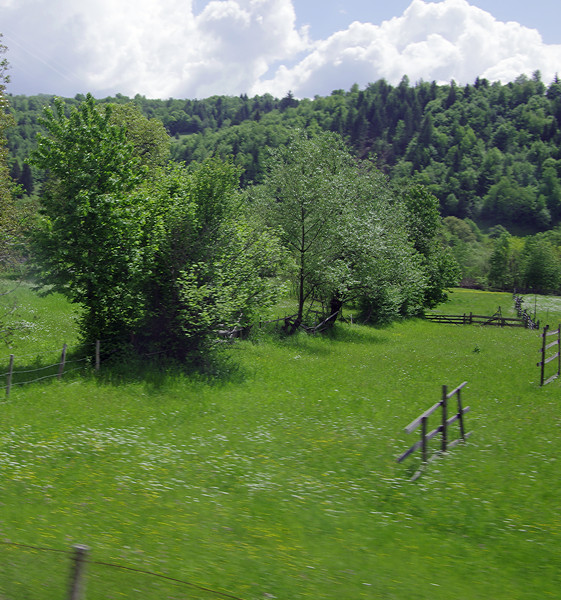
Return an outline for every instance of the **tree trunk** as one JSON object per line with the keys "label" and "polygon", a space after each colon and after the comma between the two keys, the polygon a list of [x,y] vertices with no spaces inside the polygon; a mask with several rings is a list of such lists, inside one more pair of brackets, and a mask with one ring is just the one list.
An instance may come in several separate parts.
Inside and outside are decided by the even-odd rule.
{"label": "tree trunk", "polygon": [[[298,300],[298,312],[295,320],[290,329],[289,333],[293,334],[298,330],[302,323],[305,300],[305,258],[304,251],[301,249],[300,254],[299,281]],[[301,247],[304,248],[305,233],[302,229],[302,243]]]}
{"label": "tree trunk", "polygon": [[331,298],[330,305],[330,312],[328,320],[329,325],[332,326],[334,325],[338,317],[341,312],[343,306],[343,302],[339,296],[335,295]]}

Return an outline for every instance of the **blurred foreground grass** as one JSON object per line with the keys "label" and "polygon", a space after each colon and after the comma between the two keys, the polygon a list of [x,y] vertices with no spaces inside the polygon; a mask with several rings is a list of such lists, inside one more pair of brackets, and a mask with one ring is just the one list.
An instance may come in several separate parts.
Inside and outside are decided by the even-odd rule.
{"label": "blurred foreground grass", "polygon": [[[66,550],[75,542],[91,546],[93,559],[166,574],[246,599],[363,598],[428,599],[537,599],[558,597],[561,586],[561,509],[559,381],[539,389],[539,333],[525,330],[444,325],[414,320],[379,329],[347,324],[326,336],[259,336],[229,348],[214,378],[155,366],[114,375],[110,372],[21,387],[0,405],[0,540]],[[403,431],[404,426],[440,399],[442,383],[454,387],[467,379],[463,402],[473,408],[465,419],[472,438],[431,463],[415,484],[408,480],[420,464],[417,454],[398,465],[395,458],[418,438]],[[59,599],[69,567],[64,555],[39,553],[0,545],[0,598]],[[213,598],[217,595],[107,566],[89,565],[88,598]],[[40,310],[42,300],[23,295],[37,316],[35,335],[56,345],[73,335],[73,312],[56,308]],[[450,313],[512,308],[511,295],[458,290],[440,310]]]}

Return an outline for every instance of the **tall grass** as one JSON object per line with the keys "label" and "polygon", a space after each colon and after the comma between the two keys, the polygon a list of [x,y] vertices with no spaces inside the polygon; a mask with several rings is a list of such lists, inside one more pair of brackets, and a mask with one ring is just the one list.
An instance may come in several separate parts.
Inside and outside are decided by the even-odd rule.
{"label": "tall grass", "polygon": [[[328,336],[259,336],[229,348],[216,378],[169,369],[147,369],[143,376],[86,375],[72,380],[20,387],[0,405],[0,540],[64,550],[77,541],[92,546],[92,560],[162,573],[244,598],[315,599],[367,598],[402,599],[536,599],[559,597],[561,550],[559,381],[539,389],[539,337],[537,331],[446,325],[414,320],[379,329],[345,323]],[[420,464],[417,455],[398,465],[395,458],[417,439],[402,430],[410,421],[439,400],[442,384],[453,386],[468,380],[463,400],[473,408],[466,418],[467,429],[474,432],[468,442],[437,458],[414,484],[408,480]],[[0,544],[0,598],[61,598],[69,566],[66,556]],[[89,565],[88,598],[214,598],[213,594],[137,573],[94,564]],[[486,313],[513,307],[510,295],[457,290],[440,311]],[[47,310],[48,320],[72,322]],[[52,333],[59,326],[44,325]]]}

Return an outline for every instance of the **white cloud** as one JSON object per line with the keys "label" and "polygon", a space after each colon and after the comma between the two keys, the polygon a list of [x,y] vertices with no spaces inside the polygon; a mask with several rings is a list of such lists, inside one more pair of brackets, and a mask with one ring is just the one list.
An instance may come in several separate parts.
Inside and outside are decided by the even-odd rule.
{"label": "white cloud", "polygon": [[354,82],[362,86],[381,78],[396,84],[406,73],[412,81],[425,80],[471,82],[478,76],[505,81],[540,68],[545,80],[553,78],[561,62],[561,45],[544,45],[538,32],[512,22],[499,22],[488,13],[469,4],[466,0],[445,0],[438,2],[414,0],[404,14],[377,25],[356,22],[326,39],[310,42],[307,29],[297,30],[293,0],[212,0],[198,13],[192,0],[5,0],[0,0],[0,23],[12,68],[12,93],[55,93],[68,96],[91,91],[98,97],[119,92],[130,96],[138,93],[151,97],[201,98],[216,94],[265,93],[283,96],[290,89],[299,97],[326,94],[337,88],[348,89]]}
{"label": "white cloud", "polygon": [[425,80],[445,83],[453,79],[462,83],[473,82],[478,75],[493,80],[509,81],[522,73],[530,74],[539,68],[545,80],[551,80],[561,64],[561,45],[545,45],[537,31],[513,22],[499,22],[491,14],[471,5],[465,0],[447,0],[437,3],[414,0],[402,16],[393,18],[378,25],[354,22],[347,30],[339,32],[316,45],[312,52],[293,67],[281,66],[270,79],[263,78],[253,86],[252,93],[268,92],[281,96],[290,88],[299,97],[326,94],[336,88],[348,89],[354,82],[363,85],[384,78],[395,85],[406,73],[412,81]]}
{"label": "white cloud", "polygon": [[212,94],[238,94],[246,91],[267,72],[272,62],[290,59],[309,46],[306,30],[296,31],[294,10],[291,0],[212,0],[200,14],[194,14],[192,0],[91,0],[83,3],[72,0],[18,0],[17,4],[1,0],[0,9],[1,27],[10,50],[9,59],[13,66],[13,87],[20,88],[26,93],[44,92],[65,95],[91,91],[98,95],[119,92],[128,95],[140,93],[150,97],[203,97]]}

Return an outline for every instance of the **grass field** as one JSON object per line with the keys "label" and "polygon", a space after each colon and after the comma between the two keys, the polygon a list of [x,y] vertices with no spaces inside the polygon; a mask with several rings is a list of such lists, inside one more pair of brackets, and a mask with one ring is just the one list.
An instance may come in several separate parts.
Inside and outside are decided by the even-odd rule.
{"label": "grass field", "polygon": [[[91,561],[155,572],[215,590],[210,592],[133,571],[97,564],[88,564],[87,595],[88,599],[135,598],[220,598],[219,592],[247,600],[277,599],[537,599],[561,597],[560,381],[539,388],[539,335],[536,331],[447,325],[414,320],[379,329],[345,323],[327,337],[299,335],[289,339],[259,335],[229,348],[215,377],[195,375],[168,368],[104,370],[97,376],[89,372],[15,388],[0,407],[0,599],[61,599],[66,592],[69,561],[67,553],[26,549],[13,543],[66,551],[76,542],[91,546]],[[418,454],[398,465],[396,457],[418,439],[403,432],[406,425],[440,398],[442,384],[454,387],[466,380],[467,430],[474,432],[468,441],[430,463],[420,479],[409,482],[420,463]],[[21,289],[21,318],[33,324],[17,347],[5,352],[28,357],[75,341],[75,315],[60,297],[37,298],[27,289]],[[441,312],[492,314],[500,305],[504,315],[512,315],[512,296],[457,289]],[[538,319],[561,320],[559,299],[536,298]]]}

